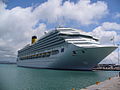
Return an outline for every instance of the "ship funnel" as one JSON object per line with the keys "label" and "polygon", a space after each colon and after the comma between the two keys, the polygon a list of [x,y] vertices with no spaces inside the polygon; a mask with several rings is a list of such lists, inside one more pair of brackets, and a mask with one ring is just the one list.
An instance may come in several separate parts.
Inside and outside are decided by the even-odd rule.
{"label": "ship funnel", "polygon": [[37,36],[32,36],[32,39],[31,44],[35,43],[37,40]]}

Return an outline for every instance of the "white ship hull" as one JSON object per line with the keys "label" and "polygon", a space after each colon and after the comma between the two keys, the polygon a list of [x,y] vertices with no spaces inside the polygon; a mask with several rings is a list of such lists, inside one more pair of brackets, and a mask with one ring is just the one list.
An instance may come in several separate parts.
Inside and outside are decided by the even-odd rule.
{"label": "white ship hull", "polygon": [[[67,69],[74,70],[92,70],[92,68],[107,56],[114,50],[118,47],[112,46],[103,46],[99,45],[87,46],[79,46],[72,44],[67,44],[65,45],[54,49],[61,50],[62,47],[63,49],[64,47],[65,51],[61,53],[61,51],[59,54],[50,56],[50,57],[39,58],[35,59],[19,60],[17,61],[17,65],[20,66],[24,67],[41,68],[58,69],[64,69],[69,70]],[[74,55],[73,51],[77,52]]]}

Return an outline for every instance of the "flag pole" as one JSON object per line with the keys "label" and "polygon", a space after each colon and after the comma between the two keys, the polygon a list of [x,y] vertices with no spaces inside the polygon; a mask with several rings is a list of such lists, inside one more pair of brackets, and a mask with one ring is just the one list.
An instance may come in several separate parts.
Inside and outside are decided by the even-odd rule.
{"label": "flag pole", "polygon": [[110,39],[113,43],[113,45],[115,45],[114,38],[114,36]]}
{"label": "flag pole", "polygon": [[118,66],[120,63],[119,52],[119,43],[118,46]]}

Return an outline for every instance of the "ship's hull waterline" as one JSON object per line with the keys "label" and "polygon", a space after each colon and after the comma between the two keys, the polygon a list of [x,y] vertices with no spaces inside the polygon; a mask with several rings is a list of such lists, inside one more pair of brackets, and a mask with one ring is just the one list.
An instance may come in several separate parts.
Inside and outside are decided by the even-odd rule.
{"label": "ship's hull waterline", "polygon": [[[85,46],[86,47],[77,46],[72,44],[68,45],[70,44],[66,45],[65,44],[64,49],[65,49],[63,53],[59,52],[59,54],[57,55],[53,55],[49,57],[40,58],[32,59],[22,60],[18,60],[17,63],[18,66],[34,68],[52,69],[56,69],[71,70],[93,70],[91,69],[107,56],[118,47],[114,46],[91,46],[93,47]],[[61,47],[57,47],[59,48],[54,48],[56,49],[61,50]]]}

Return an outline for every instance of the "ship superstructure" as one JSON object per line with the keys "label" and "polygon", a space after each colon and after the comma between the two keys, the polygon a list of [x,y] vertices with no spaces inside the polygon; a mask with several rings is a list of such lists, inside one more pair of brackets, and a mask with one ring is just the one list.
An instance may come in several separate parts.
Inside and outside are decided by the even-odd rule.
{"label": "ship superstructure", "polygon": [[115,46],[101,45],[98,39],[90,35],[86,32],[84,32],[81,30],[74,29],[70,28],[56,28],[56,29],[51,31],[47,33],[39,39],[37,40],[36,41],[37,37],[35,36],[32,37],[32,41],[31,45],[28,45],[26,46],[22,49],[18,51],[17,65],[20,66],[26,67],[41,68],[60,69],[86,70],[90,70],[97,64],[107,56],[114,50],[118,47]]}

